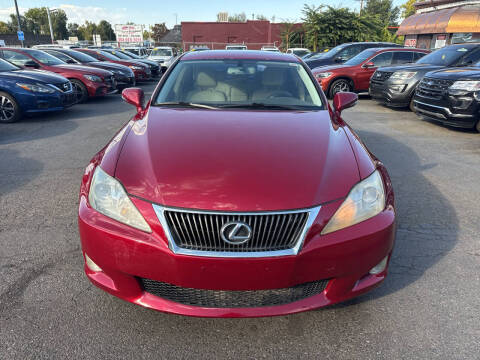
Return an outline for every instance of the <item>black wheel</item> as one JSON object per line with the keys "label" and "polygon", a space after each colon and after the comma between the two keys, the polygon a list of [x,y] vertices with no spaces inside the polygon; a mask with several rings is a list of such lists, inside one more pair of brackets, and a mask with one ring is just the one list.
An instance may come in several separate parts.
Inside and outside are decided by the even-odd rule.
{"label": "black wheel", "polygon": [[333,82],[330,87],[329,92],[329,98],[333,98],[336,93],[341,92],[348,92],[352,91],[352,87],[349,80],[345,79],[338,79]]}
{"label": "black wheel", "polygon": [[0,92],[0,123],[11,123],[15,122],[19,120],[21,116],[21,111],[19,106],[15,99],[10,95],[4,92]]}
{"label": "black wheel", "polygon": [[479,120],[476,125],[476,129],[478,133],[479,132],[480,134],[480,120]]}
{"label": "black wheel", "polygon": [[72,88],[76,102],[81,103],[85,102],[88,98],[88,91],[85,85],[80,81],[76,79],[69,79],[72,84]]}
{"label": "black wheel", "polygon": [[410,101],[409,106],[410,111],[415,112],[415,110],[413,96],[412,97]]}

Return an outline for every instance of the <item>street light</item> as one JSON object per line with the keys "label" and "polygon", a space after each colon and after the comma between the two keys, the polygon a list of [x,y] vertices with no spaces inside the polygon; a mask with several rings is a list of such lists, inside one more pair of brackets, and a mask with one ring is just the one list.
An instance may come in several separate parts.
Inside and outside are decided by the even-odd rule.
{"label": "street light", "polygon": [[52,45],[53,43],[54,45],[54,37],[52,25],[51,16],[50,14],[58,11],[58,9],[54,9],[50,10],[47,6],[47,13],[49,25],[50,32]]}
{"label": "street light", "polygon": [[[16,10],[17,20],[18,28],[18,32],[19,32],[23,31],[21,29],[20,18],[17,2],[18,1],[14,0]],[[22,47],[24,47],[24,43],[22,39],[21,41],[20,39]]]}

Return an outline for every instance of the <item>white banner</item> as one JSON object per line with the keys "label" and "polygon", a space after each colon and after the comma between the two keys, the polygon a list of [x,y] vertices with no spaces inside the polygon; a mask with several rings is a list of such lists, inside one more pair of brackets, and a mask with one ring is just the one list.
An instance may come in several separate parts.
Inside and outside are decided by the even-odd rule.
{"label": "white banner", "polygon": [[122,43],[139,43],[143,42],[143,31],[144,25],[128,25],[116,24],[115,27],[116,41]]}

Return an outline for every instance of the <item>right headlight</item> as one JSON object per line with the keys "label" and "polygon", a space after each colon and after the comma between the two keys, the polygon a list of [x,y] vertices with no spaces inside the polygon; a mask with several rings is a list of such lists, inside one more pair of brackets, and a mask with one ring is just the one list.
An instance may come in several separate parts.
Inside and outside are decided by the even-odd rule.
{"label": "right headlight", "polygon": [[54,89],[48,86],[43,85],[39,84],[18,83],[16,83],[16,84],[16,85],[28,91],[34,92],[37,93],[54,93],[55,91]]}
{"label": "right headlight", "polygon": [[135,65],[131,65],[129,66],[131,69],[138,70],[143,70],[144,68],[145,67]]}
{"label": "right headlight", "polygon": [[479,91],[480,89],[480,81],[460,80],[459,81],[455,81],[449,88],[449,89],[456,90],[475,91]]}
{"label": "right headlight", "polygon": [[334,73],[330,72],[321,72],[316,74],[315,73],[315,77],[320,79],[325,78],[331,77],[330,76]]}
{"label": "right headlight", "polygon": [[321,233],[323,235],[348,227],[368,219],[380,213],[385,207],[385,194],[383,182],[380,174],[377,170],[368,177],[354,186],[345,200],[332,217]]}
{"label": "right headlight", "polygon": [[391,79],[402,80],[410,79],[414,77],[417,73],[417,72],[399,71],[392,73]]}
{"label": "right headlight", "polygon": [[150,227],[128,196],[120,182],[106,173],[98,166],[95,170],[90,187],[89,196],[89,202],[92,208],[106,216],[133,227],[146,232],[152,232]]}

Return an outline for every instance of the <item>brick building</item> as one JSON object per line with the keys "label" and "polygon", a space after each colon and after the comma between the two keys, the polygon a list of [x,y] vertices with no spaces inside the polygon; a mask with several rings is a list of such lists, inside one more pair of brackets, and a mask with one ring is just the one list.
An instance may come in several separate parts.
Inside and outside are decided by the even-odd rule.
{"label": "brick building", "polygon": [[[248,20],[245,22],[182,22],[182,42],[184,50],[187,51],[195,47],[207,47],[210,49],[224,49],[227,44],[243,44],[247,45],[248,49],[257,50],[266,45],[270,45],[281,46],[281,35],[284,24],[278,23],[271,23],[267,20]],[[296,25],[301,28],[301,23]]]}

